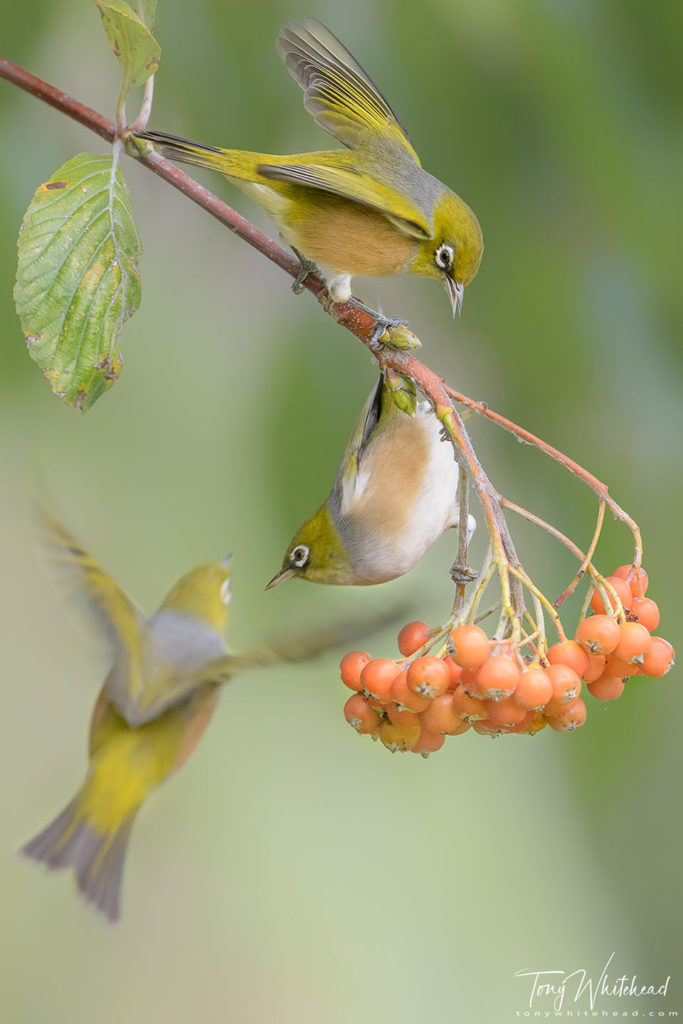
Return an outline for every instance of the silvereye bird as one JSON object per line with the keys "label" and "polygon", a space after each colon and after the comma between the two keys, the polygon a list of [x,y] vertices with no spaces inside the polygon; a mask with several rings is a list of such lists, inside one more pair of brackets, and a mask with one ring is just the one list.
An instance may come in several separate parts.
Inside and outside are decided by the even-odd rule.
{"label": "silvereye bird", "polygon": [[174,585],[155,614],[148,618],[54,516],[43,516],[43,525],[58,563],[68,571],[111,641],[116,657],[95,703],[90,726],[88,772],[80,790],[58,817],[24,847],[21,852],[54,868],[73,867],[80,892],[112,921],[119,917],[119,895],[126,848],[138,812],[150,792],[182,767],[199,742],[215,710],[221,686],[242,669],[285,661],[297,661],[321,652],[361,632],[354,627],[320,629],[302,637],[290,637],[242,656],[229,655],[223,639],[230,597],[229,559],[193,568]]}
{"label": "silvereye bird", "polygon": [[474,278],[479,266],[484,246],[477,217],[457,195],[423,169],[403,125],[365,71],[340,41],[321,23],[309,17],[301,24],[289,20],[279,34],[277,48],[292,76],[304,91],[304,105],[317,122],[348,149],[282,156],[210,147],[159,131],[139,132],[136,136],[160,145],[162,153],[174,159],[219,171],[265,208],[288,244],[307,261],[318,265],[334,302],[350,300],[352,275],[386,276],[414,274],[442,281],[449,296],[453,313],[461,307],[464,287]]}
{"label": "silvereye bird", "polygon": [[[323,504],[296,532],[286,551],[281,568],[265,589],[296,577],[318,583],[348,585],[370,585],[392,580],[411,569],[445,530],[459,525],[459,507],[456,499],[459,471],[451,442],[443,442],[439,422],[427,401],[419,402],[413,416],[398,408],[382,373],[356,423],[337,470],[331,492]],[[469,516],[468,535],[475,531],[475,520]]]}

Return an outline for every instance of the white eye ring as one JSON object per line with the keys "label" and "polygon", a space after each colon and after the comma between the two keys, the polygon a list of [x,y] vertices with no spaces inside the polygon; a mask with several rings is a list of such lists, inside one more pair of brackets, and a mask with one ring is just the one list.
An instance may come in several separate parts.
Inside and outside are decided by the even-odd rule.
{"label": "white eye ring", "polygon": [[220,590],[220,597],[222,601],[226,606],[230,603],[232,596],[230,588],[230,582],[227,578],[221,585]]}
{"label": "white eye ring", "polygon": [[290,564],[296,568],[303,568],[308,562],[310,554],[310,549],[305,545],[299,545],[293,549],[290,558]]}
{"label": "white eye ring", "polygon": [[454,252],[453,247],[444,243],[436,250],[434,259],[436,264],[441,270],[448,271],[452,268],[454,260]]}

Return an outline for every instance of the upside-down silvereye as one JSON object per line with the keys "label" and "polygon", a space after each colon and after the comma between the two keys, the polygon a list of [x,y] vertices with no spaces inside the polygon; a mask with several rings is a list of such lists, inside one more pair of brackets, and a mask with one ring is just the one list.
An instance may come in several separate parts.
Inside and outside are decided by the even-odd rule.
{"label": "upside-down silvereye", "polygon": [[305,92],[305,107],[319,123],[348,149],[282,156],[210,147],[160,132],[142,132],[137,136],[155,142],[170,158],[218,170],[265,208],[290,246],[320,268],[333,301],[348,301],[352,275],[388,276],[412,273],[442,281],[449,295],[453,313],[461,306],[464,286],[474,278],[481,260],[483,245],[479,222],[466,204],[440,181],[422,169],[418,157],[399,119],[361,66],[335,36],[315,19],[305,19],[302,24],[287,21],[278,38],[277,47],[291,74]]}
{"label": "upside-down silvereye", "polygon": [[67,570],[110,640],[115,653],[114,662],[97,699],[91,719],[89,742],[89,765],[86,778],[73,800],[52,823],[21,849],[23,853],[54,868],[73,867],[80,891],[111,920],[118,918],[120,885],[128,841],[137,813],[151,791],[181,767],[198,744],[215,710],[221,686],[244,668],[304,659],[365,631],[357,627],[320,629],[303,636],[288,637],[243,656],[228,655],[223,638],[230,596],[228,559],[194,568],[175,584],[155,614],[148,618],[54,516],[43,516],[43,527],[56,561]]}
{"label": "upside-down silvereye", "polygon": [[[352,585],[378,584],[395,578],[411,569],[445,530],[459,524],[457,493],[459,469],[451,442],[442,440],[439,422],[427,401],[419,402],[413,416],[398,408],[382,373],[356,423],[337,470],[331,493],[318,510],[300,527],[287,548],[281,569],[267,585],[266,589],[296,576],[317,583]],[[476,524],[470,515],[467,530],[471,536]]]}

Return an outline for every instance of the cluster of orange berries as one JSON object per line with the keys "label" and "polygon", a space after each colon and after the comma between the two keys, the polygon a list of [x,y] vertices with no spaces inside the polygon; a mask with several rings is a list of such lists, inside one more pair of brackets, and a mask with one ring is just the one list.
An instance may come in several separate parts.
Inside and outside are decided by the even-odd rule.
{"label": "cluster of orange berries", "polygon": [[630,675],[663,676],[674,664],[674,648],[664,639],[650,634],[660,621],[656,603],[645,596],[648,574],[629,565],[619,567],[607,581],[619,597],[626,617],[619,623],[612,609],[607,614],[599,590],[591,597],[592,614],[581,622],[574,639],[551,645],[544,658],[521,656],[510,641],[491,641],[478,625],[459,624],[450,634],[443,655],[411,657],[438,637],[438,631],[419,621],[409,623],[398,633],[398,648],[404,659],[373,658],[365,651],[351,651],[341,660],[341,680],[355,692],[345,704],[345,719],[360,733],[379,738],[390,751],[410,751],[427,756],[444,745],[446,735],[459,735],[471,729],[492,737],[507,733],[534,734],[547,725],[559,732],[573,731],[586,721],[586,706],[581,695],[583,683],[593,697],[603,701],[619,698]]}

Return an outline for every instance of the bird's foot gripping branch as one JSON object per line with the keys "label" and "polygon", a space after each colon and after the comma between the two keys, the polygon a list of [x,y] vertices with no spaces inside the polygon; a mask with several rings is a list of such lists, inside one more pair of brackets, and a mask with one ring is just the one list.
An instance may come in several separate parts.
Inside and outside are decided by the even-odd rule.
{"label": "bird's foot gripping branch", "polygon": [[[635,523],[611,498],[606,487],[581,467],[544,442],[451,388],[409,353],[421,343],[405,326],[386,321],[379,336],[376,316],[338,288],[331,303],[326,281],[311,272],[302,280],[298,260],[140,139],[151,109],[153,73],[159,63],[159,49],[152,36],[151,5],[140,2],[138,15],[125,5],[96,0],[109,40],[121,66],[123,82],[114,123],[1,57],[0,75],[86,126],[113,145],[109,157],[82,154],[60,167],[36,192],[20,232],[16,301],[29,350],[56,392],[65,402],[85,411],[118,377],[121,365],[119,346],[124,321],[136,310],[140,296],[138,265],[141,248],[121,167],[122,149],[190,198],[313,294],[332,318],[364,342],[386,375],[398,406],[411,415],[417,390],[426,395],[461,466],[460,523],[467,523],[470,491],[482,505],[490,543],[483,565],[476,573],[467,563],[467,531],[463,529],[453,576],[456,591],[453,609],[440,627],[411,623],[399,635],[400,660],[376,659],[355,651],[342,661],[342,679],[357,692],[347,706],[347,717],[359,731],[379,735],[390,749],[428,753],[442,745],[444,736],[474,730],[489,735],[511,732],[534,733],[547,724],[562,732],[584,722],[583,684],[594,698],[607,701],[620,695],[629,676],[661,676],[673,663],[673,648],[663,639],[649,635],[659,622],[656,604],[646,597],[640,534]],[[555,459],[593,490],[598,500],[597,524],[591,541],[584,552],[557,528],[497,493],[480,464],[459,413],[460,406],[476,411]],[[414,210],[399,218],[402,234],[389,240],[405,245],[405,270],[445,282],[454,313],[460,307],[463,285],[476,274],[482,244],[471,211],[455,204],[468,266],[456,271],[454,246],[431,238],[414,249],[416,239],[430,230]],[[266,176],[270,188],[281,192],[314,177],[318,187],[323,177],[330,196],[360,177],[347,168],[305,164],[257,163],[249,171],[249,154],[209,148],[165,135],[165,146],[191,154],[202,166],[216,165],[227,177]],[[556,600],[549,599],[526,572],[516,553],[506,521],[507,512],[522,517],[560,541],[577,559],[576,573]],[[633,561],[605,577],[597,571],[594,558],[607,509],[633,532]],[[393,132],[394,143],[403,146],[401,160],[414,159],[414,150],[382,96],[376,92],[374,107],[353,109],[354,149],[360,124]],[[582,610],[571,624],[559,617],[564,601],[586,577],[589,583]],[[125,122],[124,101],[131,87],[144,88],[141,112],[132,125]],[[289,51],[310,30],[289,26],[283,34]],[[322,93],[314,102],[323,126],[338,135],[339,120],[326,123]],[[490,638],[476,623],[495,611],[499,619]],[[343,58],[347,52],[328,34],[328,43]],[[489,610],[481,610],[494,586],[498,590]],[[326,265],[324,256],[310,250],[305,254]],[[398,214],[391,208],[389,222],[395,226]],[[298,58],[288,65],[297,78]],[[548,642],[548,625],[558,640]],[[368,272],[341,265],[337,270]],[[357,77],[359,65],[346,64]]]}

